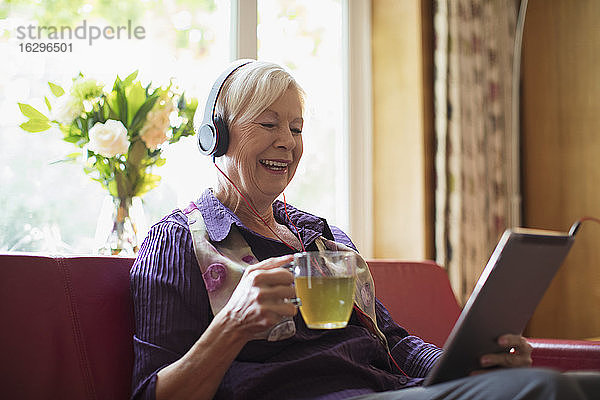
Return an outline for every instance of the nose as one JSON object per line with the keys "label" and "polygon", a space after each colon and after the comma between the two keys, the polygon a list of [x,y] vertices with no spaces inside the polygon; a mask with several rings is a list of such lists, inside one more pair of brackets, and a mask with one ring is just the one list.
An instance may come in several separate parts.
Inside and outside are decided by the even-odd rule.
{"label": "nose", "polygon": [[289,127],[285,126],[279,130],[274,145],[275,147],[284,149],[289,151],[293,150],[296,146],[296,142],[294,136]]}

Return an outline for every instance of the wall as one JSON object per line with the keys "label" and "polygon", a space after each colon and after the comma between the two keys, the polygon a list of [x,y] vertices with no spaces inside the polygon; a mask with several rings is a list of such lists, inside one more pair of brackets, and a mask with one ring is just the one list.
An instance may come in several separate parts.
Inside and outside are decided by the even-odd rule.
{"label": "wall", "polygon": [[429,157],[431,144],[432,117],[430,103],[431,80],[430,33],[431,10],[426,1],[416,0],[372,0],[373,106],[373,172],[374,256],[380,258],[422,259],[432,257],[432,187],[426,184],[430,179],[432,162]]}
{"label": "wall", "polygon": [[[525,24],[522,73],[522,152],[523,220],[525,226],[566,231],[575,220],[584,215],[600,216],[600,79],[598,69],[600,62],[600,2],[596,0],[530,0]],[[537,310],[526,333],[534,337],[588,338],[600,336],[600,226],[588,221],[582,226],[569,256]]]}
{"label": "wall", "polygon": [[[600,79],[596,68],[600,63],[600,2],[595,0],[529,0],[523,50],[521,119],[523,226],[566,231],[575,220],[584,215],[600,216]],[[372,0],[373,102],[373,153],[374,257],[386,258],[422,259],[433,257],[431,230],[433,226],[431,213],[432,177],[432,137],[430,100],[431,56],[431,3],[425,0]],[[588,221],[581,229],[571,252],[529,324],[526,334],[535,337],[584,338],[600,336],[600,227]]]}

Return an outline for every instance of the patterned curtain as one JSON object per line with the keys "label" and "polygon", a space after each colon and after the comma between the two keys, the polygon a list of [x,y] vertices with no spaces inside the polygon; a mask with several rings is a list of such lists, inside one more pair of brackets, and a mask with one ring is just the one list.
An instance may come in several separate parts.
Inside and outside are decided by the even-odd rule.
{"label": "patterned curtain", "polygon": [[464,303],[472,291],[484,266],[500,236],[508,224],[509,207],[508,178],[511,174],[510,153],[512,63],[517,7],[515,0],[436,0],[434,4],[435,62],[436,195],[435,236],[437,262],[447,267],[453,288],[459,300]]}

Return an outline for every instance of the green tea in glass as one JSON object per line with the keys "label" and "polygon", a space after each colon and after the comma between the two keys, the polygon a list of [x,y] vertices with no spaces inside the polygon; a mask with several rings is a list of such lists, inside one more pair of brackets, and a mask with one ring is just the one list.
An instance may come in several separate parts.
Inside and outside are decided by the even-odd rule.
{"label": "green tea in glass", "polygon": [[356,271],[357,257],[355,253],[348,251],[322,251],[314,252],[297,253],[294,258],[294,278],[296,294],[301,301],[300,312],[307,326],[313,329],[334,329],[346,327],[353,308],[356,282]]}

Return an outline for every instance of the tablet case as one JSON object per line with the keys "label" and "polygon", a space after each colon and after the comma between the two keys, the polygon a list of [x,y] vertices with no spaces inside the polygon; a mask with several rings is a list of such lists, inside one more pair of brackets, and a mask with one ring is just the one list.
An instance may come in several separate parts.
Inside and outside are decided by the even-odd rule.
{"label": "tablet case", "polygon": [[497,344],[498,337],[506,333],[521,334],[554,276],[566,257],[574,240],[574,236],[558,232],[520,229],[505,231],[480,277],[472,293],[445,344],[443,355],[423,382],[425,386],[467,376],[473,371],[481,368],[479,360],[483,354],[506,351]]}

